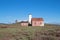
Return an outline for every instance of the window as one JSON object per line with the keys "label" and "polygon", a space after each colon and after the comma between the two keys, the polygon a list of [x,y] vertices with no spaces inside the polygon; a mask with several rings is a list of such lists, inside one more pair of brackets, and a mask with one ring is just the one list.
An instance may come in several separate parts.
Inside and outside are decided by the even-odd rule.
{"label": "window", "polygon": [[33,23],[36,25],[36,22]]}
{"label": "window", "polygon": [[42,22],[39,23],[42,24]]}

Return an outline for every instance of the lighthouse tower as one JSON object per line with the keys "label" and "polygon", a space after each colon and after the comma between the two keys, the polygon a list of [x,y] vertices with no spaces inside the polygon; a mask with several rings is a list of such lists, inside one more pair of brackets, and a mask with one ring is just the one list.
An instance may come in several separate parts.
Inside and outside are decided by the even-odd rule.
{"label": "lighthouse tower", "polygon": [[29,16],[29,24],[31,24],[32,15],[30,13]]}

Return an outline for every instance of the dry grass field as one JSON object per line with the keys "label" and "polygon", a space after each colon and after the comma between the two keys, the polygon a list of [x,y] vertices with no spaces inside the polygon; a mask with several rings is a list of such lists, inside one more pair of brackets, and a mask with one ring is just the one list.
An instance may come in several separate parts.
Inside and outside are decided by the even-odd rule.
{"label": "dry grass field", "polygon": [[28,27],[22,27],[18,24],[10,24],[8,25],[0,25],[0,40],[60,40],[60,26],[59,25],[55,25],[45,24],[45,26],[43,27],[34,27],[30,26]]}

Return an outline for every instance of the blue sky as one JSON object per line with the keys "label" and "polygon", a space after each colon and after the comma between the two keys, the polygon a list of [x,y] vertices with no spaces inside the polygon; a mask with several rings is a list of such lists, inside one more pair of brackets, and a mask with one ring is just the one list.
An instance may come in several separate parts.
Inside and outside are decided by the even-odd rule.
{"label": "blue sky", "polygon": [[27,20],[28,18],[28,14],[31,13],[34,18],[36,17],[37,18],[41,17],[44,18],[46,24],[47,23],[60,23],[60,0],[0,0],[0,23],[8,23],[13,22],[17,19],[18,20]]}

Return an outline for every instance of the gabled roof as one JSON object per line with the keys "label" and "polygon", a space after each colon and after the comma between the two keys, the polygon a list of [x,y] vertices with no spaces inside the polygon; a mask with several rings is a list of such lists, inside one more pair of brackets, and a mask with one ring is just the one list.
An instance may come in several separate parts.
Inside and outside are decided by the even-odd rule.
{"label": "gabled roof", "polygon": [[32,21],[44,21],[43,18],[32,18]]}

